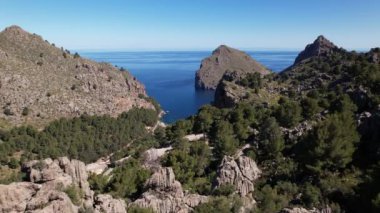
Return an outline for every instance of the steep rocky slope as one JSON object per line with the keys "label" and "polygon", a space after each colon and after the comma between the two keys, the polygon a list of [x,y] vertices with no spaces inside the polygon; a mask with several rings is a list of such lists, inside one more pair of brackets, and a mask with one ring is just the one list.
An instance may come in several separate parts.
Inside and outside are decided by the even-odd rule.
{"label": "steep rocky slope", "polygon": [[195,77],[196,81],[195,84],[196,88],[201,89],[215,89],[225,73],[229,71],[235,71],[238,75],[242,75],[248,73],[253,73],[257,72],[263,75],[271,73],[263,66],[250,57],[249,55],[243,52],[233,48],[223,45],[214,50],[211,56],[203,60],[202,61],[200,68],[197,72]]}
{"label": "steep rocky slope", "polygon": [[134,107],[152,108],[151,104],[144,99],[146,95],[144,86],[126,71],[121,71],[109,64],[99,63],[82,58],[78,54],[72,55],[67,50],[57,48],[54,44],[50,44],[37,35],[31,34],[16,26],[10,26],[0,33],[0,105],[1,109],[0,118],[0,127],[26,124],[30,124],[42,127],[51,120],[61,117],[74,117],[85,113],[99,115],[106,114],[115,116]]}

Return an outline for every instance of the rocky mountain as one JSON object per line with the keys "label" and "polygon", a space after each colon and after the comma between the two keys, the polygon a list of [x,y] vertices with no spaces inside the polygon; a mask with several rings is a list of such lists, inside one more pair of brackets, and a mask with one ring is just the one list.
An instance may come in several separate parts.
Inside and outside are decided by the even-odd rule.
{"label": "rocky mountain", "polygon": [[213,52],[211,56],[203,60],[202,60],[200,68],[196,73],[195,80],[195,87],[199,89],[210,89],[215,90],[218,84],[226,72],[235,72],[239,75],[243,75],[249,73],[259,73],[263,75],[269,74],[270,71],[250,57],[249,55],[243,52],[225,45],[221,45],[215,50]]}
{"label": "rocky mountain", "polygon": [[35,34],[31,34],[16,26],[10,26],[0,33],[0,105],[1,109],[0,118],[0,128],[17,125],[28,124],[40,127],[55,119],[62,117],[74,117],[82,114],[97,115],[105,114],[115,116],[134,107],[153,108],[152,104],[145,100],[146,93],[143,85],[139,82],[127,71],[121,71],[108,63],[99,63],[85,59],[76,54],[72,54],[68,51],[57,47]]}
{"label": "rocky mountain", "polygon": [[312,43],[307,45],[305,49],[300,53],[299,54],[295,60],[295,64],[300,62],[306,59],[316,56],[326,56],[333,53],[333,52],[337,52],[341,50],[333,43],[327,39],[322,35],[321,35],[317,37],[317,39]]}

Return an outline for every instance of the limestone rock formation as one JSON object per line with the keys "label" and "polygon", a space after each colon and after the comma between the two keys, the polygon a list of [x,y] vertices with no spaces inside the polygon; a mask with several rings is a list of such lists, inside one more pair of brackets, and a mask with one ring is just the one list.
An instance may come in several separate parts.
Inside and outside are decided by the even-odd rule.
{"label": "limestone rock formation", "polygon": [[154,209],[158,213],[190,212],[192,208],[202,203],[207,202],[208,198],[197,194],[189,194],[183,191],[181,183],[175,180],[175,176],[172,168],[168,167],[164,167],[157,170],[146,183],[147,191],[142,194],[141,198],[137,199],[133,204],[141,207]]}
{"label": "limestone rock formation", "polygon": [[251,158],[244,156],[239,156],[236,160],[232,157],[228,156],[224,156],[218,171],[217,183],[217,187],[229,184],[234,186],[236,191],[243,197],[254,191],[254,181],[259,178],[261,174],[261,170],[257,166],[257,165]]}
{"label": "limestone rock formation", "polygon": [[[0,212],[19,212],[48,213],[53,212],[66,213],[76,213],[82,209],[96,210],[94,212],[105,212],[113,213],[126,212],[126,205],[124,200],[116,199],[109,195],[97,195],[94,199],[94,193],[90,188],[86,178],[88,178],[85,166],[83,162],[76,160],[69,160],[66,156],[56,160],[48,159],[40,161],[31,161],[22,166],[30,182],[19,182],[6,185],[0,185]],[[80,197],[79,203],[74,204],[70,197],[65,192],[66,188],[74,186],[80,191]]]}
{"label": "limestone rock formation", "polygon": [[299,54],[295,60],[295,64],[314,56],[326,56],[336,51],[340,50],[337,46],[323,36],[321,35],[311,44],[307,45],[305,49]]}
{"label": "limestone rock formation", "polygon": [[302,207],[296,207],[292,208],[285,208],[280,211],[280,213],[332,213],[332,211],[330,207],[327,207],[320,210],[315,208],[309,210]]}
{"label": "limestone rock formation", "polygon": [[42,127],[50,121],[62,117],[74,117],[86,113],[92,115],[101,115],[105,114],[115,116],[134,107],[153,108],[153,105],[143,98],[146,94],[144,86],[139,82],[127,71],[121,71],[108,63],[99,63],[70,54],[67,50],[57,48],[37,35],[31,34],[16,26],[11,26],[0,33],[0,109],[0,119],[8,122],[10,126],[26,124]]}
{"label": "limestone rock formation", "polygon": [[163,148],[153,148],[146,150],[143,154],[143,167],[151,169],[160,168],[160,161],[159,159],[167,152],[173,149],[172,148],[170,145],[169,147]]}
{"label": "limestone rock formation", "polygon": [[30,198],[35,195],[40,188],[40,185],[32,183],[24,182],[20,182],[22,183],[12,183],[8,185],[0,185],[0,212],[23,212],[26,208],[26,206]]}
{"label": "limestone rock formation", "polygon": [[257,62],[253,59],[247,54],[241,51],[229,47],[224,45],[220,45],[216,50],[214,50],[211,56],[203,60],[202,60],[200,68],[196,74],[195,80],[196,80],[195,84],[196,88],[201,89],[210,89],[215,90],[218,84],[222,78],[225,73],[229,71],[236,71],[239,75],[249,73],[259,72],[263,75],[271,73],[266,68]]}
{"label": "limestone rock formation", "polygon": [[101,194],[96,196],[94,201],[95,207],[95,213],[105,213],[103,212],[112,213],[127,213],[126,209],[126,205],[124,201],[121,199],[114,199],[111,195],[107,195]]}

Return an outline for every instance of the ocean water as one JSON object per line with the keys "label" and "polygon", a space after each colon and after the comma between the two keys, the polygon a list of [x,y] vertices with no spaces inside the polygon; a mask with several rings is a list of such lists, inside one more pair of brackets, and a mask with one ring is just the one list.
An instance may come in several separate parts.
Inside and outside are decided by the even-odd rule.
{"label": "ocean water", "polygon": [[[83,56],[101,62],[108,62],[119,67],[124,67],[129,71],[141,82],[145,85],[148,95],[156,99],[167,113],[163,118],[163,122],[171,123],[177,120],[185,118],[196,113],[200,106],[213,102],[214,95],[214,91],[200,91],[195,89],[195,72],[199,67],[202,59],[210,55],[211,51],[156,51],[152,52],[79,52]],[[281,71],[292,64],[298,52],[272,51],[263,51],[249,52],[247,53],[264,65],[275,72]]]}

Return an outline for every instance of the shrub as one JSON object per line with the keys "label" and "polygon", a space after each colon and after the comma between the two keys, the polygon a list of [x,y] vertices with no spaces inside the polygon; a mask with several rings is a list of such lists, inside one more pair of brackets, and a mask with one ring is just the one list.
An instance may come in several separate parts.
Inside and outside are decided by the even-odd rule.
{"label": "shrub", "polygon": [[301,118],[301,108],[298,103],[299,102],[289,100],[282,97],[279,101],[279,106],[276,111],[275,114],[276,118],[279,122],[281,126],[287,127],[289,128],[293,127],[298,123],[300,122]]}
{"label": "shrub", "polygon": [[15,114],[10,110],[12,109],[6,108],[5,108],[3,113],[7,116],[12,116]]}
{"label": "shrub", "polygon": [[282,133],[278,124],[274,118],[270,117],[264,121],[261,127],[259,138],[260,139],[259,143],[261,146],[263,151],[264,151],[263,155],[267,157],[275,157],[279,155],[284,148],[285,147],[284,140],[282,136]]}
{"label": "shrub", "polygon": [[64,189],[64,191],[68,196],[71,200],[73,204],[78,205],[82,204],[81,203],[81,201],[84,195],[80,188],[77,186],[73,184]]}
{"label": "shrub", "polygon": [[108,184],[107,190],[115,196],[123,198],[137,198],[142,191],[144,183],[150,177],[150,172],[142,167],[137,160],[131,158],[126,161],[123,165],[118,167],[114,169],[112,177]]}
{"label": "shrub", "polygon": [[22,111],[22,116],[27,116],[29,113],[29,108],[28,107],[24,107]]}

